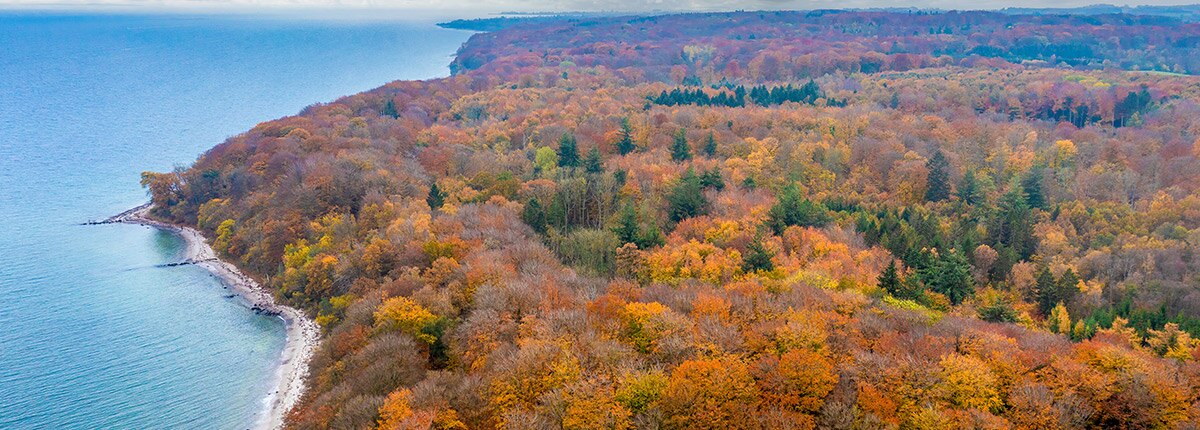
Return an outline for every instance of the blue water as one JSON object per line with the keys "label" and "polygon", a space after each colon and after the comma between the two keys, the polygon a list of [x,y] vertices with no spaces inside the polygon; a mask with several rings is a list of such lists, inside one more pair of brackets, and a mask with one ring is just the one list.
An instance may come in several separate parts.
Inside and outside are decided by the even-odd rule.
{"label": "blue water", "polygon": [[285,339],[281,321],[252,313],[207,272],[192,266],[159,268],[155,265],[180,260],[181,240],[170,234],[139,226],[78,226],[81,221],[100,219],[147,200],[137,180],[141,170],[161,171],[189,163],[207,148],[260,122],[299,111],[304,106],[375,87],[393,79],[415,79],[446,75],[450,56],[469,34],[411,22],[364,22],[195,16],[78,16],[0,13],[0,428],[180,428],[213,429],[249,427],[260,410]]}

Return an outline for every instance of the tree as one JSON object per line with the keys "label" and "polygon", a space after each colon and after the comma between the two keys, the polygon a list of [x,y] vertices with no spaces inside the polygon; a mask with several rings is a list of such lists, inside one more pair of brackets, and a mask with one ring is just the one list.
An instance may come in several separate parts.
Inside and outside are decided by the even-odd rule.
{"label": "tree", "polygon": [[1021,186],[1026,196],[1026,200],[1029,207],[1044,209],[1046,204],[1045,198],[1042,190],[1043,180],[1043,170],[1039,168],[1035,168],[1030,170],[1021,182]]}
{"label": "tree", "polygon": [[435,210],[441,208],[444,204],[445,194],[440,189],[437,183],[435,181],[430,188],[426,200],[431,209]]}
{"label": "tree", "polygon": [[901,281],[896,264],[895,260],[892,260],[877,279],[878,283],[878,287],[891,294],[898,297],[901,291]]}
{"label": "tree", "polygon": [[720,191],[724,189],[725,185],[719,167],[714,167],[713,169],[704,171],[700,177],[702,187],[707,188],[711,188]]}
{"label": "tree", "polygon": [[801,196],[798,188],[792,183],[783,188],[777,202],[768,212],[768,217],[766,224],[777,234],[781,234],[788,226],[823,226],[832,219],[825,205],[813,202]]}
{"label": "tree", "polygon": [[[1003,256],[1006,248],[1016,254],[1017,260],[1026,259],[1031,255],[1034,249],[1032,213],[1022,189],[1014,186],[1000,198],[996,214],[993,218],[988,230],[995,249]],[[1009,266],[1016,261],[1008,262]]]}
{"label": "tree", "polygon": [[520,216],[523,221],[537,232],[545,234],[547,225],[547,216],[545,211],[538,199],[534,198],[526,203],[522,211]]}
{"label": "tree", "polygon": [[746,429],[755,428],[755,417],[758,401],[758,390],[747,366],[737,357],[689,360],[682,363],[672,371],[662,400],[667,419],[667,428],[712,429]]}
{"label": "tree", "polygon": [[638,225],[637,215],[636,211],[632,205],[625,205],[619,214],[617,224],[613,231],[622,244],[629,243],[637,243],[639,238],[640,229]]}
{"label": "tree", "polygon": [[935,149],[934,153],[927,162],[928,175],[926,192],[925,197],[927,201],[934,202],[942,201],[949,198],[951,192],[949,180],[949,163],[940,149]]}
{"label": "tree", "polygon": [[631,129],[629,118],[627,117],[622,119],[621,123],[621,127],[618,140],[616,144],[616,148],[621,155],[625,155],[635,150],[636,146],[632,138],[632,127]]}
{"label": "tree", "polygon": [[382,115],[393,118],[398,118],[399,114],[395,105],[394,101],[389,97],[384,107],[381,112]]}
{"label": "tree", "polygon": [[439,318],[419,304],[406,297],[393,297],[384,302],[374,313],[375,324],[376,330],[396,330],[411,335],[416,339],[427,344],[432,344],[437,341],[437,337],[433,330],[437,325]]}
{"label": "tree", "polygon": [[715,139],[714,133],[710,131],[705,141],[702,151],[706,156],[711,157],[716,155],[717,147],[717,143]]}
{"label": "tree", "polygon": [[756,234],[753,240],[747,247],[747,251],[743,258],[743,263],[742,267],[743,271],[749,273],[764,272],[768,272],[774,269],[774,265],[772,261],[775,254],[765,247],[763,243],[761,234]]}
{"label": "tree", "polygon": [[558,167],[578,167],[580,164],[580,156],[577,147],[576,137],[569,133],[565,133],[559,138],[558,161]]}
{"label": "tree", "polygon": [[685,219],[707,213],[709,203],[703,193],[703,187],[698,176],[692,168],[688,168],[685,173],[677,182],[667,197],[668,203],[668,214],[672,222],[678,222]]}
{"label": "tree", "polygon": [[672,159],[676,162],[680,162],[690,160],[692,156],[690,147],[687,141],[686,130],[681,128],[674,134],[674,141],[671,150]]}
{"label": "tree", "polygon": [[957,189],[957,194],[961,202],[970,205],[978,204],[981,200],[980,187],[973,169],[967,169]]}
{"label": "tree", "polygon": [[1036,294],[1039,310],[1044,315],[1049,315],[1054,306],[1059,302],[1058,285],[1056,280],[1047,266],[1043,265],[1039,270],[1036,276]]}
{"label": "tree", "polygon": [[973,279],[967,259],[954,249],[940,257],[934,266],[928,269],[925,280],[932,290],[944,295],[956,305],[973,292]]}
{"label": "tree", "polygon": [[603,162],[598,148],[593,147],[583,161],[583,165],[586,172],[594,174],[603,172]]}
{"label": "tree", "polygon": [[1056,285],[1058,300],[1067,304],[1071,304],[1074,300],[1079,290],[1078,286],[1080,279],[1076,274],[1072,268],[1067,268],[1059,279]]}

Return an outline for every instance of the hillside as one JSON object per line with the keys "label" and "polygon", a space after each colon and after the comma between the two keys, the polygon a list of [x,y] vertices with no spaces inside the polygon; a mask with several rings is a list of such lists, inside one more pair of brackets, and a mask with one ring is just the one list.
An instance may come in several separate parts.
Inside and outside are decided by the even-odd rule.
{"label": "hillside", "polygon": [[1200,142],[1200,27],[1171,17],[1110,14],[1092,16],[820,11],[695,14],[643,17],[576,17],[498,24],[462,46],[446,79],[396,82],[265,123],[206,152],[191,168],[143,175],[160,217],[201,229],[223,255],[274,288],[279,299],[314,313],[325,337],[311,365],[312,389],[289,419],[292,428],[1186,428],[1200,424]]}

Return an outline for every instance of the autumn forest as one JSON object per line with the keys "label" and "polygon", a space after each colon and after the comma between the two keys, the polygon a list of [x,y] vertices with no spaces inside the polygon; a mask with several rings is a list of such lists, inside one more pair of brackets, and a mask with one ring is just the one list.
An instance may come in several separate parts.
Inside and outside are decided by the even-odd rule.
{"label": "autumn forest", "polygon": [[1200,25],[1166,17],[1123,15],[1011,15],[989,12],[862,12],[822,11],[455,21],[446,26],[478,30],[453,59],[449,78],[396,82],[264,123],[209,150],[191,166],[142,176],[159,217],[203,230],[217,251],[271,288],[279,300],[310,312],[323,330],[305,398],[287,419],[295,429],[1085,429],[1171,429],[1200,427],[1200,77]]}

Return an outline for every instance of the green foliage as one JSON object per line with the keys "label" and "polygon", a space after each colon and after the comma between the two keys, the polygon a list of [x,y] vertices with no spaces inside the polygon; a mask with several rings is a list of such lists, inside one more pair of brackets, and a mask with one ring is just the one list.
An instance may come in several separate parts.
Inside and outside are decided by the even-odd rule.
{"label": "green foliage", "polygon": [[1028,259],[1036,248],[1033,236],[1033,221],[1031,209],[1026,199],[1026,195],[1020,187],[1011,187],[1009,191],[1002,196],[999,202],[996,213],[991,220],[988,230],[993,247],[1004,257],[1006,250],[1011,250],[1016,260]]}
{"label": "green foliage", "polygon": [[559,164],[559,157],[555,150],[548,147],[543,147],[536,150],[535,155],[534,167],[536,172],[543,175],[550,176],[556,171]]}
{"label": "green foliage", "polygon": [[690,160],[692,157],[691,149],[687,141],[686,130],[682,128],[675,133],[673,143],[671,150],[672,160],[679,162]]}
{"label": "green foliage", "polygon": [[693,169],[688,168],[684,174],[677,182],[668,195],[668,214],[671,221],[676,222],[695,216],[707,214],[709,203],[703,192],[703,187],[699,178]]}
{"label": "green foliage", "polygon": [[717,143],[713,132],[710,131],[706,138],[705,143],[702,148],[702,153],[708,157],[712,157],[716,155],[717,149]]}
{"label": "green foliage", "polygon": [[743,258],[742,270],[748,273],[763,272],[768,272],[774,270],[774,264],[772,260],[775,254],[764,246],[761,234],[757,234],[748,246],[745,254]]}
{"label": "green foliage", "polygon": [[726,187],[720,171],[719,167],[714,167],[713,169],[702,172],[700,176],[701,184],[703,188],[711,188],[720,191]]}
{"label": "green foliage", "polygon": [[621,155],[625,155],[635,150],[636,146],[632,137],[632,127],[631,129],[629,118],[627,117],[622,119],[620,132],[618,140],[616,144],[616,148]]}
{"label": "green foliage", "polygon": [[609,276],[614,272],[616,256],[615,251],[621,244],[616,236],[611,231],[584,228],[574,230],[564,237],[558,238],[552,237],[552,245],[561,259],[565,262],[593,276]]}
{"label": "green foliage", "polygon": [[926,201],[936,202],[946,200],[951,194],[949,175],[950,166],[941,149],[935,149],[934,153],[927,162],[928,173],[927,186],[925,197]]}
{"label": "green foliage", "polygon": [[381,115],[393,118],[394,119],[399,117],[399,114],[392,98],[389,97],[382,110],[381,111]]}
{"label": "green foliage", "polygon": [[431,209],[439,209],[444,205],[445,193],[441,191],[437,183],[435,181],[430,188],[426,200]]}
{"label": "green foliage", "polygon": [[832,218],[827,208],[822,204],[811,201],[801,196],[798,188],[792,183],[783,188],[776,204],[769,210],[766,225],[777,234],[781,234],[788,226],[805,226],[820,227],[830,222]]}
{"label": "green foliage", "polygon": [[604,172],[603,161],[598,148],[593,147],[583,161],[583,165],[585,172],[593,174]]}
{"label": "green foliage", "polygon": [[973,278],[970,271],[970,266],[966,258],[954,249],[949,252],[941,254],[935,263],[926,268],[922,274],[922,278],[932,291],[945,295],[955,306],[973,293]]}
{"label": "green foliage", "polygon": [[884,270],[877,278],[877,286],[893,296],[900,296],[901,292],[901,279],[899,275],[895,260],[892,260]]}
{"label": "green foliage", "polygon": [[1045,198],[1043,192],[1043,182],[1044,178],[1042,169],[1035,168],[1030,170],[1021,182],[1021,186],[1026,196],[1026,201],[1029,207],[1044,209],[1046,205]]}
{"label": "green foliage", "polygon": [[523,221],[537,232],[542,234],[546,234],[547,220],[547,216],[545,211],[538,199],[535,198],[528,201],[525,205],[520,216]]}
{"label": "green foliage", "polygon": [[957,194],[960,200],[965,204],[972,205],[980,203],[983,197],[980,189],[980,185],[973,169],[967,169],[957,189]]}
{"label": "green foliage", "polygon": [[581,162],[576,140],[575,136],[569,133],[565,133],[559,138],[558,159],[558,166],[571,168],[579,166]]}

